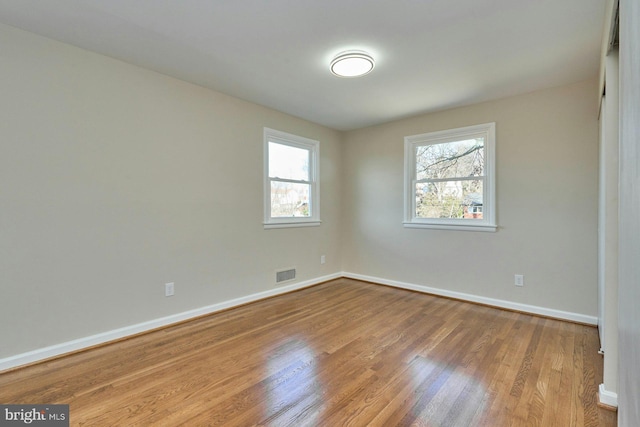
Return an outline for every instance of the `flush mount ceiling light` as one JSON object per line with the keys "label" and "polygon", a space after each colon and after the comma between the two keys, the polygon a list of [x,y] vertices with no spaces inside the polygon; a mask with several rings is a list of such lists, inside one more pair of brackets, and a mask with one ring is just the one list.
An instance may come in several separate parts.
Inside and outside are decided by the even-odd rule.
{"label": "flush mount ceiling light", "polygon": [[340,53],[331,61],[330,69],[333,74],[340,77],[357,77],[367,74],[372,71],[375,65],[374,60],[367,52],[353,50]]}

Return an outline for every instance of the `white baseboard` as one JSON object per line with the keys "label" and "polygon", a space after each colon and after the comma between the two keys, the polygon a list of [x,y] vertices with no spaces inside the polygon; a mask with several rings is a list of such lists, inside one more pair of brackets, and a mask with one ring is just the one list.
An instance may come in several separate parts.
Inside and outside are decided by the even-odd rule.
{"label": "white baseboard", "polygon": [[281,286],[273,289],[199,308],[152,320],[93,335],[42,348],[16,355],[0,359],[0,372],[20,366],[36,362],[112,341],[198,317],[263,299],[314,285],[320,283],[342,277],[340,272],[329,275],[285,286]]}
{"label": "white baseboard", "polygon": [[617,393],[612,392],[606,390],[603,383],[599,385],[599,390],[598,395],[599,403],[608,406],[618,408],[618,400]]}
{"label": "white baseboard", "polygon": [[[534,314],[592,325],[597,325],[597,317],[523,304],[441,289],[370,276],[346,272],[341,272],[261,292],[176,314],[73,340],[0,359],[0,372],[14,368],[123,338],[201,316],[303,288],[327,281],[343,277],[355,279],[436,295]],[[601,385],[601,398],[608,402],[613,399],[615,404],[605,403],[611,406],[617,406],[617,394],[606,391]]]}
{"label": "white baseboard", "polygon": [[343,272],[344,277],[366,281],[390,286],[405,289],[446,297],[483,304],[496,307],[565,320],[592,325],[597,325],[598,320],[596,316],[592,316],[519,303],[452,291],[386,279],[347,272]]}

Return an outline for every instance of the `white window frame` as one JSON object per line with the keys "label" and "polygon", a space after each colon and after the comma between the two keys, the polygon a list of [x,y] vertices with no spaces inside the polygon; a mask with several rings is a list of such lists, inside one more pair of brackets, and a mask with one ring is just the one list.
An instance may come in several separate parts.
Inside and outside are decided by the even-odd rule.
{"label": "white window frame", "polygon": [[[497,231],[496,214],[495,167],[495,122],[478,125],[408,136],[404,140],[404,159],[405,163],[404,192],[404,227],[411,228],[421,228],[493,232]],[[483,182],[483,219],[462,218],[458,219],[438,218],[420,218],[415,216],[416,208],[416,198],[415,194],[416,182],[416,151],[418,146],[431,145],[458,141],[480,137],[484,138],[484,154],[485,160]]]}
{"label": "white window frame", "polygon": [[[277,228],[317,226],[321,225],[320,214],[319,151],[319,141],[264,127],[264,134],[264,229]],[[278,179],[280,181],[308,184],[310,186],[309,203],[309,207],[311,215],[307,217],[271,217],[271,182],[273,178],[269,176],[269,144],[270,142],[308,150],[310,158],[309,161],[309,181],[286,180]]]}

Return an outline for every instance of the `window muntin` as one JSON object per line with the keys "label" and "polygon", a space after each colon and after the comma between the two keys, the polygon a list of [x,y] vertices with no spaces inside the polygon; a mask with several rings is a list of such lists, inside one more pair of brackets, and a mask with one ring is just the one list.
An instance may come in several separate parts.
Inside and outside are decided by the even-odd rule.
{"label": "window muntin", "polygon": [[495,141],[495,123],[481,125],[405,137],[405,226],[412,227],[462,229],[489,231],[495,231],[495,184],[494,175]]}
{"label": "window muntin", "polygon": [[319,200],[318,167],[319,142],[305,138],[266,128],[264,132],[265,160],[265,228],[319,225]]}

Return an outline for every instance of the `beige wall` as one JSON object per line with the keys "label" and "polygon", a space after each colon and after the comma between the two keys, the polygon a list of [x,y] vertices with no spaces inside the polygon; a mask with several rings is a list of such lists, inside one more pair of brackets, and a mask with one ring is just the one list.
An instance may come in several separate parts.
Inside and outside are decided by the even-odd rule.
{"label": "beige wall", "polygon": [[[0,89],[4,102],[0,103],[0,274],[1,358],[272,289],[275,269],[296,266],[300,282],[343,271],[589,315],[596,316],[597,142],[596,80],[344,133],[339,132],[156,73],[5,26],[0,26]],[[403,229],[403,136],[494,121],[497,125],[497,233]],[[265,126],[321,141],[322,227],[264,230],[262,226],[262,131]],[[176,296],[166,299],[163,294],[165,282],[175,282]],[[512,277],[524,273],[525,288],[515,288]],[[325,266],[319,263],[320,254],[328,257]]]}
{"label": "beige wall", "polygon": [[[5,26],[0,26],[0,239],[0,322],[2,333],[0,358],[275,288],[275,269],[296,266],[300,282],[340,271],[340,134],[336,131],[121,62]],[[322,227],[263,230],[263,155],[262,140],[265,126],[321,141]],[[164,298],[164,282],[175,282],[176,296]],[[321,254],[327,255],[327,264],[320,265]]]}
{"label": "beige wall", "polygon": [[[421,116],[346,133],[344,141],[343,242],[343,269],[347,272],[486,297],[593,316],[597,315],[597,285],[598,122],[596,92],[599,83],[595,80],[462,108]],[[403,137],[410,135],[477,124],[496,121],[497,195],[497,218],[499,229],[496,233],[403,228]],[[514,274],[525,274],[525,287],[519,288],[514,286]]]}

